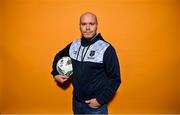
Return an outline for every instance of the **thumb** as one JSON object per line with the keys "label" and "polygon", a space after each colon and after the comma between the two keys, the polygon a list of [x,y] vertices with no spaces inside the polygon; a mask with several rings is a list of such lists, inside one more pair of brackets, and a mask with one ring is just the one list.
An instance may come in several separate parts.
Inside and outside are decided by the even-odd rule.
{"label": "thumb", "polygon": [[90,103],[92,101],[90,100],[86,100],[85,103]]}

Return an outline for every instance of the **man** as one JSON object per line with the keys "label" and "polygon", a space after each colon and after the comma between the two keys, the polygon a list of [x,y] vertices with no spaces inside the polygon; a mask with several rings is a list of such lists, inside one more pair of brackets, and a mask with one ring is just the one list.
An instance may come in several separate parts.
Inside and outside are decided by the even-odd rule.
{"label": "man", "polygon": [[115,51],[113,47],[103,39],[100,33],[97,33],[97,28],[98,24],[96,15],[95,14],[88,12],[82,14],[80,18],[80,23],[81,39],[74,41],[68,45],[55,56],[53,64],[53,69],[51,73],[57,81],[63,84],[70,77],[64,76],[59,75],[56,69],[56,65],[58,60],[63,56],[67,56],[71,57],[72,61],[73,69],[72,81],[74,89],[73,90],[73,110],[74,114],[108,114],[107,104],[112,97],[115,93],[119,86],[121,82],[120,77],[120,71],[118,59]]}

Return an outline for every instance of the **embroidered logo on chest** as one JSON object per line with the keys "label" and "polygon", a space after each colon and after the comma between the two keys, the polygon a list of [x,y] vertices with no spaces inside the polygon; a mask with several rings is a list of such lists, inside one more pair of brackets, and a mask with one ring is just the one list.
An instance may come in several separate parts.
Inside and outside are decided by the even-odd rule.
{"label": "embroidered logo on chest", "polygon": [[93,50],[91,50],[88,57],[86,58],[91,59],[95,59],[95,56],[94,58],[95,54],[95,51]]}

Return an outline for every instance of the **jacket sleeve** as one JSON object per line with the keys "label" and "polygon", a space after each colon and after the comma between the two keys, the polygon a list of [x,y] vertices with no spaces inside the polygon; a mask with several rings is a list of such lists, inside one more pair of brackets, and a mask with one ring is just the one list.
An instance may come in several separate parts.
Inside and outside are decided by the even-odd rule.
{"label": "jacket sleeve", "polygon": [[114,48],[110,45],[105,52],[103,61],[104,63],[105,70],[107,75],[107,79],[108,79],[106,86],[102,89],[104,91],[101,94],[96,97],[97,101],[102,105],[108,103],[108,102],[113,96],[117,90],[121,82],[120,73],[120,71],[119,62]]}
{"label": "jacket sleeve", "polygon": [[51,73],[53,76],[53,77],[59,74],[56,68],[56,65],[60,58],[61,58],[65,56],[69,56],[69,51],[71,43],[67,45],[64,49],[60,51],[56,54],[52,65],[52,69]]}

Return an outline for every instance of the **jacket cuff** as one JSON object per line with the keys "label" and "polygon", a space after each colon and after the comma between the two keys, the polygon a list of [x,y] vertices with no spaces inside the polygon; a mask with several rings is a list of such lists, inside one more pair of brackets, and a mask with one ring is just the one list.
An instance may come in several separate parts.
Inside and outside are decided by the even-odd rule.
{"label": "jacket cuff", "polygon": [[107,104],[107,101],[102,97],[104,96],[99,95],[101,96],[96,97],[96,99],[100,105],[102,105]]}
{"label": "jacket cuff", "polygon": [[56,75],[60,75],[59,74],[58,72],[51,72],[51,74],[53,75],[53,79]]}

